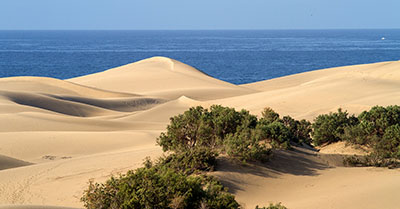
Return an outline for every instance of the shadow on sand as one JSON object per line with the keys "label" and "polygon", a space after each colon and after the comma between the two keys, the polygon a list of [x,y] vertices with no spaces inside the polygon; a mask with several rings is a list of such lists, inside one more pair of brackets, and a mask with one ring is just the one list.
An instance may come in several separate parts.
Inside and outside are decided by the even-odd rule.
{"label": "shadow on sand", "polygon": [[[339,166],[343,166],[343,155],[333,155],[321,154],[312,150],[298,147],[294,147],[293,150],[275,150],[272,157],[267,163],[248,163],[246,164],[233,161],[223,157],[219,159],[217,168],[215,173],[223,184],[229,188],[230,192],[234,192],[241,189],[240,186],[247,182],[257,184],[256,179],[253,177],[272,178],[280,178],[281,175],[286,174],[301,176],[314,176],[318,175],[319,171]],[[255,179],[253,182],[248,179]]]}

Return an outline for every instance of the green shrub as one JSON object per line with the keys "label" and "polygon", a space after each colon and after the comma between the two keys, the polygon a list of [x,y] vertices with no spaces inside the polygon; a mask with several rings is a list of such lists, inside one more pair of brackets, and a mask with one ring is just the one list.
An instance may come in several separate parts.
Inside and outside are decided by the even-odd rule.
{"label": "green shrub", "polygon": [[169,168],[182,172],[186,174],[198,173],[200,171],[213,171],[216,165],[216,158],[219,154],[217,152],[207,148],[203,147],[197,147],[192,149],[185,152],[173,153],[166,157],[160,158],[158,164],[162,165]]}
{"label": "green shrub", "polygon": [[379,140],[379,137],[375,134],[373,124],[369,122],[361,121],[360,122],[360,123],[356,125],[350,126],[346,126],[344,129],[344,133],[339,137],[343,140],[349,142],[353,144],[364,145],[370,145],[375,142]]}
{"label": "green shrub", "polygon": [[308,144],[310,145],[312,140],[310,135],[312,130],[311,124],[309,121],[305,120],[304,119],[299,121],[294,119],[289,116],[284,116],[282,119],[282,123],[287,127],[292,137],[291,141],[298,143],[303,143]]}
{"label": "green shrub", "polygon": [[245,162],[250,161],[260,161],[264,162],[270,157],[271,151],[264,145],[266,144],[261,143],[261,133],[254,129],[244,128],[239,130],[234,134],[229,134],[226,138],[224,142],[226,152],[229,156],[240,160]]}
{"label": "green shrub", "polygon": [[312,127],[310,122],[306,120],[299,121],[294,119],[289,116],[285,116],[281,119],[279,118],[279,114],[272,109],[268,107],[263,110],[262,114],[262,118],[259,120],[258,127],[262,129],[264,133],[263,136],[266,139],[270,140],[272,146],[276,148],[290,148],[290,142],[299,143],[311,144],[311,135]]}
{"label": "green shrub", "polygon": [[[395,129],[390,130],[392,126],[400,123],[400,106],[390,106],[386,107],[376,106],[367,111],[362,112],[358,117],[359,123],[355,125],[351,125],[344,128],[344,134],[340,137],[347,141],[355,144],[366,145],[372,147],[379,146],[383,145],[382,149],[388,148],[387,145],[383,146],[388,139],[390,133],[392,139]],[[387,137],[384,140],[384,135]],[[388,131],[389,129],[389,133],[385,133]]]}
{"label": "green shrub", "polygon": [[219,105],[214,105],[210,107],[210,113],[213,131],[213,135],[218,138],[220,142],[224,139],[226,135],[230,134],[235,133],[239,126],[245,126],[250,128],[254,128],[257,124],[257,120],[256,116],[251,115],[248,111],[243,110],[239,112],[233,108],[223,107]]}
{"label": "green shrub", "polygon": [[400,125],[396,124],[391,126],[386,129],[384,134],[381,140],[380,139],[376,145],[375,149],[377,153],[377,154],[385,158],[400,158]]}
{"label": "green shrub", "polygon": [[312,125],[313,129],[312,135],[313,139],[313,143],[316,145],[321,145],[325,143],[330,143],[340,141],[342,140],[341,136],[343,135],[346,127],[355,125],[358,123],[358,119],[356,117],[348,115],[347,111],[343,111],[340,109],[338,109],[338,112],[320,115],[317,117]]}
{"label": "green shrub", "polygon": [[157,143],[162,147],[164,151],[182,151],[194,148],[196,146],[207,146],[212,148],[217,144],[212,134],[212,128],[209,111],[199,106],[197,107],[193,107],[181,114],[170,119],[171,121],[167,128],[167,132],[161,134],[157,140]]}
{"label": "green shrub", "polygon": [[250,112],[243,110],[238,112],[231,108],[215,105],[211,106],[210,111],[199,106],[197,107],[193,107],[181,114],[170,119],[170,123],[167,127],[167,131],[158,137],[157,142],[163,149],[165,151],[171,151],[178,152],[188,150],[200,145],[211,149],[219,148],[221,146],[226,135],[235,133],[239,126],[244,127],[253,128],[257,125],[257,117],[248,113]]}
{"label": "green shrub", "polygon": [[262,207],[256,206],[256,208],[254,209],[288,209],[280,203],[276,204],[271,204],[267,207]]}
{"label": "green shrub", "polygon": [[84,206],[89,209],[121,209],[146,208],[150,209],[175,208],[199,208],[201,205],[210,208],[239,208],[239,205],[231,194],[227,193],[226,189],[217,181],[214,178],[202,176],[188,176],[175,170],[163,167],[152,166],[137,169],[117,178],[112,178],[103,184],[94,184],[90,182],[89,187],[85,192],[81,200],[84,202]]}
{"label": "green shrub", "polygon": [[267,123],[271,123],[275,121],[279,120],[279,114],[272,109],[273,108],[267,107],[265,108],[264,109],[262,113],[262,117],[261,119],[265,121]]}
{"label": "green shrub", "polygon": [[376,106],[367,111],[362,112],[358,117],[359,124],[351,125],[344,128],[344,132],[341,136],[342,139],[354,144],[365,145],[374,149],[370,155],[363,157],[350,157],[345,160],[348,164],[368,166],[397,166],[400,162],[396,159],[400,159],[400,106],[390,106],[386,107]]}
{"label": "green shrub", "polygon": [[385,107],[379,106],[375,106],[368,111],[365,111],[361,113],[358,117],[360,121],[366,122],[370,122],[372,125],[374,133],[379,136],[383,136],[384,133],[387,128],[393,125],[398,124],[400,123],[400,107],[396,105],[397,106],[391,106]]}
{"label": "green shrub", "polygon": [[237,202],[232,194],[228,193],[226,188],[217,180],[213,177],[207,176],[202,176],[201,175],[203,188],[205,192],[205,196],[202,202],[201,208],[220,209],[236,209],[240,208],[240,206]]}
{"label": "green shrub", "polygon": [[261,138],[268,140],[273,148],[281,148],[286,149],[290,148],[290,142],[293,138],[292,134],[289,130],[282,122],[278,121],[276,121],[267,124],[259,123],[257,129],[261,130]]}

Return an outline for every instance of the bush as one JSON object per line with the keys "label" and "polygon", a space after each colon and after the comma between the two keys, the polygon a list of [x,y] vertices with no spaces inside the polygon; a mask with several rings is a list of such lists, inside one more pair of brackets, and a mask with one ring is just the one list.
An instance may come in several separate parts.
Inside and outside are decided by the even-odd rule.
{"label": "bush", "polygon": [[261,134],[254,129],[244,128],[239,130],[234,134],[228,135],[225,140],[225,150],[229,156],[240,160],[245,162],[250,161],[260,161],[265,162],[270,157],[271,151],[265,145],[261,143]]}
{"label": "bush", "polygon": [[299,121],[294,119],[289,116],[284,116],[282,119],[282,123],[287,127],[292,137],[292,141],[298,143],[304,143],[310,145],[312,140],[310,135],[312,130],[311,124],[309,121],[302,119],[304,120]]}
{"label": "bush", "polygon": [[216,158],[219,154],[217,152],[207,148],[203,147],[194,148],[185,152],[173,153],[166,157],[160,158],[158,164],[162,164],[162,165],[175,170],[182,172],[186,174],[198,173],[201,171],[213,171],[216,165]]}
{"label": "bush", "polygon": [[201,206],[203,206],[200,208],[221,209],[236,209],[240,208],[240,206],[234,198],[233,194],[228,193],[226,188],[218,181],[213,177],[206,176],[202,176],[203,182],[203,186],[205,193],[205,197],[202,202]]}
{"label": "bush", "polygon": [[267,207],[262,207],[256,206],[256,208],[254,209],[288,209],[280,203],[276,204],[271,204]]}
{"label": "bush", "polygon": [[209,111],[199,106],[191,108],[183,113],[170,119],[170,123],[167,127],[167,133],[161,133],[160,137],[157,139],[157,143],[162,147],[164,151],[172,151],[177,152],[189,150],[197,146],[203,146],[211,149],[218,148],[221,146],[226,135],[235,133],[239,126],[250,128],[254,128],[257,123],[257,118],[249,113],[248,111],[243,110],[239,112],[236,111],[232,108],[223,107],[218,105],[212,105]]}
{"label": "bush", "polygon": [[358,123],[358,119],[353,116],[349,116],[345,110],[344,112],[339,108],[337,113],[332,113],[320,115],[317,117],[312,125],[313,129],[312,135],[313,139],[313,143],[316,145],[321,145],[325,143],[331,143],[343,140],[341,137],[344,133],[345,128],[349,126],[353,126]]}
{"label": "bush", "polygon": [[257,120],[256,116],[251,115],[248,111],[243,110],[239,112],[233,108],[223,107],[219,105],[214,105],[210,107],[210,113],[214,137],[218,138],[221,143],[226,135],[235,133],[239,126],[244,126],[249,128],[253,128],[257,125]]}
{"label": "bush", "polygon": [[199,106],[198,107],[192,108],[177,116],[170,118],[171,122],[167,127],[167,133],[161,133],[160,137],[157,139],[157,143],[162,147],[164,151],[182,151],[191,149],[198,145],[203,146],[214,147],[216,143],[212,135],[212,128],[209,111]]}
{"label": "bush", "polygon": [[400,123],[400,107],[396,105],[397,106],[387,106],[389,107],[376,106],[367,111],[362,112],[359,116],[359,120],[364,122],[368,122],[372,125],[374,133],[375,134],[379,136],[383,136],[384,133],[387,128],[393,125],[398,124]]}
{"label": "bush", "polygon": [[400,125],[396,124],[391,126],[386,129],[382,139],[377,142],[375,149],[378,155],[379,155],[385,158],[400,158]]}
{"label": "bush", "polygon": [[271,123],[275,121],[279,120],[279,114],[275,112],[272,108],[268,107],[264,108],[264,109],[262,113],[262,120],[263,120],[267,123]]}
{"label": "bush", "polygon": [[344,134],[340,135],[342,139],[354,144],[364,145],[373,148],[373,152],[369,155],[365,157],[351,157],[346,159],[346,163],[350,164],[368,166],[396,166],[400,163],[395,159],[400,159],[400,106],[390,106],[386,107],[376,106],[370,109],[372,110],[362,112],[358,118],[358,123],[354,125],[350,125],[344,128]]}
{"label": "bush", "polygon": [[343,140],[354,144],[363,145],[369,145],[379,140],[379,137],[375,134],[373,124],[369,122],[361,121],[360,122],[360,123],[356,125],[352,126],[348,126],[344,128],[344,133],[339,137]]}
{"label": "bush", "polygon": [[89,187],[85,192],[81,199],[84,203],[84,206],[89,209],[116,209],[147,208],[151,209],[172,208],[199,208],[203,206],[210,208],[239,208],[239,205],[231,194],[227,193],[226,189],[217,181],[214,178],[202,176],[188,176],[175,170],[156,166],[140,168],[134,171],[130,171],[125,175],[118,178],[112,178],[104,184],[94,184],[90,182]]}
{"label": "bush", "polygon": [[259,120],[258,127],[262,129],[264,133],[264,138],[270,140],[272,146],[276,148],[290,148],[290,142],[299,143],[311,144],[312,139],[310,134],[312,130],[311,124],[309,121],[303,120],[299,121],[294,119],[289,116],[285,116],[281,119],[279,118],[279,114],[272,109],[267,106],[262,113],[262,118]]}
{"label": "bush", "polygon": [[289,130],[282,122],[278,121],[274,121],[274,122],[266,124],[260,123],[258,127],[256,128],[261,130],[261,137],[264,139],[268,140],[273,148],[281,148],[286,149],[290,148],[290,142],[293,138],[292,134]]}

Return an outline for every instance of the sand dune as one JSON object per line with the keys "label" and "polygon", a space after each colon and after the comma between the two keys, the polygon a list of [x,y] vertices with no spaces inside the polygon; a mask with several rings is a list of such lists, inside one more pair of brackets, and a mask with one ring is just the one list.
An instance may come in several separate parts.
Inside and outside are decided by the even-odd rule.
{"label": "sand dune", "polygon": [[70,79],[69,81],[80,84],[113,91],[148,95],[170,99],[176,99],[182,96],[186,96],[194,99],[203,100],[241,95],[251,93],[257,91],[237,86],[211,77],[192,67],[175,60],[163,57],[155,57],[102,72],[81,77]]}
{"label": "sand dune", "polygon": [[400,99],[400,87],[398,83],[400,80],[400,61],[395,62],[390,62],[335,68],[304,73],[251,84],[241,85],[247,88],[251,88],[263,92],[224,99],[212,101],[214,103],[241,108],[245,108],[250,110],[254,113],[259,114],[263,107],[268,106],[281,113],[290,115],[297,118],[304,118],[312,120],[317,115],[334,111],[341,107],[349,112],[357,114],[364,110],[376,105],[388,105],[397,104]]}
{"label": "sand dune", "polygon": [[[146,156],[157,157],[163,153],[156,143],[156,139],[169,123],[169,118],[197,105],[207,107],[213,104],[220,104],[240,109],[245,108],[258,115],[266,105],[283,114],[312,120],[316,115],[333,111],[340,107],[347,109],[352,113],[358,113],[375,105],[386,105],[397,104],[400,99],[400,62],[390,62],[326,69],[243,85],[235,85],[213,78],[190,66],[169,58],[155,57],[102,72],[65,81],[51,78],[30,77],[0,78],[0,204],[0,208],[11,208],[33,209],[38,208],[61,209],[61,206],[81,208],[82,204],[79,199],[89,180],[103,181],[111,176],[140,166]],[[249,208],[271,202],[281,202],[291,208],[397,208],[400,202],[395,195],[400,182],[398,170],[371,168],[342,168],[342,154],[361,154],[365,153],[339,143],[321,149],[320,153],[307,150],[281,151],[268,164],[243,167],[222,159],[215,175],[222,176],[224,182],[236,196],[239,202]]]}

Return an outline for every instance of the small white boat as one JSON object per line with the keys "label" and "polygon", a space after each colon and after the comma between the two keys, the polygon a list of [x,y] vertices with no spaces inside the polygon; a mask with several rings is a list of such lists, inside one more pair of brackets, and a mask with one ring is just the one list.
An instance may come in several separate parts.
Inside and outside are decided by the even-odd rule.
{"label": "small white boat", "polygon": [[385,40],[387,38],[383,37],[382,36],[381,40]]}

